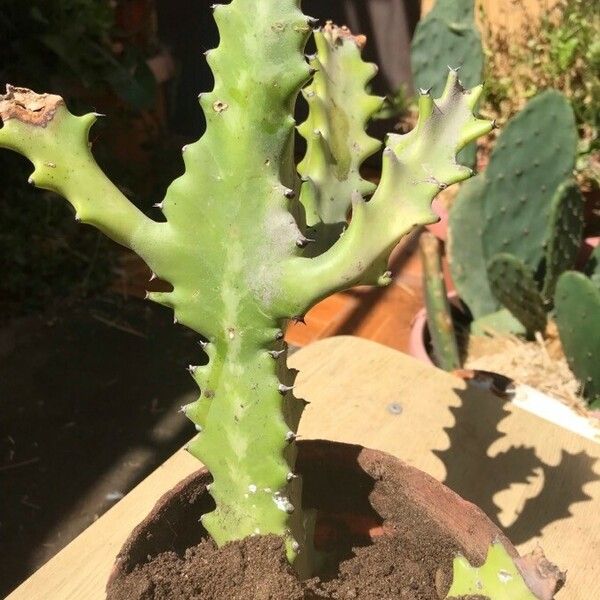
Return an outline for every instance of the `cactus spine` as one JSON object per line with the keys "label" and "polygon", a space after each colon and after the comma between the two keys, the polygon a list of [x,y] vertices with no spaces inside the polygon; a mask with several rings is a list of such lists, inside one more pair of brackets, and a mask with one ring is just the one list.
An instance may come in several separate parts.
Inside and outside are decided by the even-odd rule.
{"label": "cactus spine", "polygon": [[310,20],[300,12],[298,0],[237,0],[213,8],[222,43],[206,57],[215,75],[215,89],[199,98],[207,120],[207,131],[200,140],[184,149],[185,174],[172,183],[161,206],[165,221],[155,222],[133,207],[97,167],[88,145],[88,132],[96,116],[73,117],[60,98],[11,87],[0,99],[0,145],[24,154],[35,166],[30,183],[60,193],[72,203],[80,221],[93,224],[115,240],[137,252],[157,275],[174,286],[172,292],[148,294],[149,299],[171,308],[176,320],[208,339],[208,365],[189,368],[200,389],[200,398],[183,409],[201,432],[187,449],[206,464],[215,478],[210,491],[217,508],[203,517],[204,526],[219,545],[255,534],[277,534],[286,540],[288,555],[305,575],[311,535],[300,503],[302,482],[294,474],[295,434],[304,403],[293,395],[294,373],[287,366],[283,331],[289,319],[302,315],[321,298],[356,284],[385,283],[388,256],[401,237],[417,225],[436,221],[430,203],[440,189],[469,177],[471,171],[455,163],[455,154],[467,143],[491,130],[492,124],[472,116],[482,88],[462,89],[456,71],[450,71],[445,91],[437,101],[429,94],[421,95],[419,120],[414,130],[403,136],[390,136],[384,152],[381,182],[368,203],[357,193],[352,196],[352,219],[346,231],[328,250],[313,258],[302,255],[307,236],[293,215],[297,210],[298,180],[293,158],[294,122],[292,114],[298,92],[312,72],[301,53],[311,29]]}
{"label": "cactus spine", "polygon": [[430,333],[436,364],[444,370],[450,371],[460,368],[461,364],[455,334],[442,267],[439,241],[431,234],[425,231],[420,238],[420,253],[423,270],[423,284],[428,327]]}

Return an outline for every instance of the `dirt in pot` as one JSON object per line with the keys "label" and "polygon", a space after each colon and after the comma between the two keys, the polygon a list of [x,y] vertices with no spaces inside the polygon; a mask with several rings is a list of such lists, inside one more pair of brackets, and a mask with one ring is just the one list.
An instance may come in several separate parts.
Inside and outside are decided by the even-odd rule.
{"label": "dirt in pot", "polygon": [[497,538],[509,544],[502,534],[480,511],[428,476],[388,455],[355,446],[317,441],[299,443],[298,470],[303,476],[303,506],[318,511],[315,544],[322,561],[317,577],[301,582],[286,559],[281,538],[273,536],[256,536],[218,548],[208,537],[198,522],[201,515],[212,507],[212,501],[205,491],[211,477],[205,472],[193,475],[163,497],[149,516],[136,528],[123,548],[108,587],[108,600],[323,600],[439,600],[445,598],[451,583],[453,558],[460,552],[473,564],[482,564],[490,542]]}
{"label": "dirt in pot", "polygon": [[403,600],[438,600],[444,598],[450,582],[450,567],[455,550],[452,544],[428,529],[428,523],[411,524],[407,522],[402,525],[402,529],[412,531],[410,535],[381,536],[372,545],[355,547],[354,556],[341,562],[337,572],[327,572],[305,582],[300,582],[285,558],[281,540],[275,536],[250,538],[242,542],[230,543],[219,550],[211,540],[204,540],[181,555],[174,552],[161,553],[133,571],[126,579],[118,582],[108,595],[108,600],[165,600],[182,599],[227,600],[306,600],[310,599]]}

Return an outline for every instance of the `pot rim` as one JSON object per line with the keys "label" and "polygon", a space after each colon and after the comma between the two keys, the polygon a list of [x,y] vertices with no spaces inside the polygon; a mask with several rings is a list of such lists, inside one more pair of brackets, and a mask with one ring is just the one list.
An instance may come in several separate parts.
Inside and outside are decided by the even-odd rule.
{"label": "pot rim", "polygon": [[[341,467],[351,468],[359,474],[361,470],[370,478],[376,481],[384,469],[401,483],[398,496],[404,495],[404,501],[412,502],[465,552],[472,561],[483,562],[490,544],[499,540],[518,565],[522,565],[518,552],[502,532],[477,506],[466,500],[426,473],[385,452],[369,449],[356,445],[324,440],[304,440],[299,442],[299,464],[303,466],[310,464],[319,465],[326,460],[336,468]],[[152,537],[151,530],[152,524],[157,522],[166,506],[175,504],[188,491],[204,486],[196,495],[205,494],[210,477],[207,468],[202,468],[187,477],[161,497],[148,515],[133,530],[118,554],[107,584],[107,590],[113,581],[129,572],[140,561],[128,560],[128,554],[136,552],[136,544],[143,545],[143,540]],[[531,574],[528,566],[523,574],[527,579]]]}

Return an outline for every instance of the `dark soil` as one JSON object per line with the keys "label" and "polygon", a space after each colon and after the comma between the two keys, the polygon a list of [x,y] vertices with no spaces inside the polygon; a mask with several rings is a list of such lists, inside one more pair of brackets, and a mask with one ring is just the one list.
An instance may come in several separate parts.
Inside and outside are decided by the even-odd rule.
{"label": "dark soil", "polygon": [[217,549],[212,541],[206,540],[187,550],[182,557],[174,552],[163,553],[136,570],[109,595],[109,600],[172,600],[176,599],[235,600],[303,600],[332,599],[381,600],[438,600],[443,597],[436,592],[436,579],[442,594],[447,590],[447,569],[438,569],[439,564],[448,565],[448,560],[452,555],[452,547],[435,545],[434,540],[426,540],[425,549],[418,548],[419,544],[408,543],[399,536],[383,536],[372,545],[356,549],[356,556],[341,562],[338,574],[328,573],[304,582],[299,581],[285,558],[281,541],[275,537],[255,537]]}
{"label": "dark soil", "polygon": [[[453,557],[461,551],[471,562],[481,564],[483,553],[496,534],[476,516],[473,520],[473,507],[466,505],[455,518],[440,525],[429,514],[443,514],[442,521],[456,508],[440,490],[425,482],[422,496],[425,504],[439,503],[442,509],[425,509],[408,498],[407,487],[415,485],[415,480],[389,470],[390,459],[364,461],[357,451],[357,459],[364,471],[314,461],[313,471],[305,472],[301,453],[299,463],[304,476],[303,505],[318,510],[316,543],[324,559],[318,576],[301,583],[286,560],[281,540],[275,536],[254,537],[217,548],[198,524],[199,516],[211,508],[211,501],[203,487],[210,479],[206,474],[204,482],[181,483],[168,503],[157,505],[150,518],[139,526],[121,552],[117,576],[109,583],[107,600],[320,600],[439,600],[445,598],[451,582]],[[457,541],[455,521],[461,521],[462,541]]]}

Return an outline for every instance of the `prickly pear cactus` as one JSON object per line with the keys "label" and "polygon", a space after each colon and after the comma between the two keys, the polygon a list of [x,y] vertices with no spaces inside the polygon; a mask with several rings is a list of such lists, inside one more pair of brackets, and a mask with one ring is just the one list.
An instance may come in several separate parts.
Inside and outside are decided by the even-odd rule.
{"label": "prickly pear cactus", "polygon": [[423,284],[427,317],[427,322],[436,363],[439,367],[447,371],[458,369],[461,365],[451,312],[441,263],[440,244],[436,237],[426,231],[420,238],[420,253],[423,270]]}
{"label": "prickly pear cactus", "polygon": [[527,267],[536,272],[543,258],[552,198],[560,185],[571,176],[575,163],[576,155],[577,133],[572,109],[566,98],[558,92],[549,89],[532,99],[518,115],[509,121],[498,139],[485,174],[487,184],[485,189],[483,242],[485,256],[489,259],[500,253],[510,253],[522,260]]}
{"label": "prickly pear cactus", "polygon": [[461,80],[465,86],[475,85],[481,80],[484,64],[484,56],[480,34],[475,23],[474,10],[474,0],[437,0],[433,8],[417,25],[411,46],[411,63],[415,88],[432,89],[435,94],[441,93],[444,83],[440,74],[446,65],[460,67]]}
{"label": "prickly pear cactus", "polygon": [[[556,91],[547,91],[533,99],[520,114],[511,120],[499,138],[486,171],[459,193],[450,214],[449,240],[450,268],[458,290],[473,313],[472,333],[491,328],[519,334],[522,330],[519,320],[530,333],[542,327],[542,310],[549,312],[557,279],[564,270],[572,268],[579,250],[583,223],[583,200],[575,184],[569,177],[575,163],[576,132],[572,110],[567,100]],[[490,271],[489,261],[495,261],[498,254],[503,256]],[[518,320],[507,316],[506,307]],[[498,300],[505,308],[498,311]]]}
{"label": "prickly pear cactus", "polygon": [[157,276],[173,285],[172,292],[147,294],[149,299],[173,309],[175,319],[207,339],[208,365],[189,369],[201,392],[198,400],[182,408],[200,432],[187,449],[207,465],[215,479],[210,490],[217,508],[203,517],[203,524],[218,545],[256,534],[277,534],[285,539],[290,557],[306,575],[310,534],[300,502],[302,481],[294,474],[295,435],[304,403],[293,395],[294,372],[287,368],[283,331],[289,320],[299,317],[321,298],[356,284],[385,283],[388,255],[401,238],[414,227],[437,220],[430,203],[439,190],[469,177],[471,171],[455,163],[455,154],[466,144],[491,130],[492,124],[472,116],[482,88],[462,89],[455,71],[450,71],[445,91],[437,101],[428,93],[421,96],[419,122],[410,133],[388,137],[380,185],[367,203],[359,193],[353,196],[352,219],[346,231],[327,251],[313,258],[302,256],[306,238],[294,216],[298,180],[293,159],[295,99],[312,72],[302,53],[312,22],[300,12],[298,0],[237,0],[213,7],[222,43],[206,57],[216,77],[213,91],[199,97],[208,125],[201,140],[184,148],[185,173],[172,183],[161,206],[165,221],[155,222],[131,205],[101,171],[92,157],[87,135],[96,116],[72,116],[60,97],[9,87],[0,100],[0,145],[27,156],[35,166],[30,183],[63,194],[75,208],[77,219],[98,227],[113,239],[138,253]]}
{"label": "prickly pear cactus", "polygon": [[454,201],[449,215],[448,244],[449,267],[454,284],[460,296],[467,304],[475,320],[499,310],[501,305],[491,291],[487,275],[486,261],[483,252],[482,240],[483,228],[483,209],[485,182],[484,175],[478,175],[462,185]]}
{"label": "prickly pear cactus", "polygon": [[545,275],[542,295],[547,302],[552,300],[559,275],[568,269],[573,268],[580,250],[584,223],[584,201],[576,181],[567,181],[560,185],[556,192],[551,204],[546,236],[545,261]]}
{"label": "prickly pear cactus", "polygon": [[592,407],[600,410],[600,288],[582,273],[567,271],[560,276],[556,289],[555,300],[555,317],[564,351],[572,371],[581,383],[583,393]]}
{"label": "prickly pear cactus", "polygon": [[489,280],[492,291],[498,299],[523,325],[528,333],[532,334],[539,331],[544,332],[546,328],[547,317],[544,302],[533,275],[523,262],[509,254],[498,254],[490,260],[487,267]]}
{"label": "prickly pear cactus", "polygon": [[375,191],[376,185],[362,178],[360,171],[363,162],[380,148],[382,143],[366,134],[365,129],[372,115],[381,107],[383,99],[369,94],[365,88],[378,71],[375,64],[363,62],[361,52],[366,40],[363,36],[354,36],[347,27],[339,27],[330,22],[314,33],[317,52],[309,62],[315,73],[312,83],[301,91],[309,106],[308,118],[298,128],[298,132],[307,140],[307,153],[297,168],[304,181],[301,190],[300,201],[304,207],[309,238],[319,242],[310,245],[310,253],[318,254],[332,245],[341,233],[346,223],[354,194],[366,197]]}

